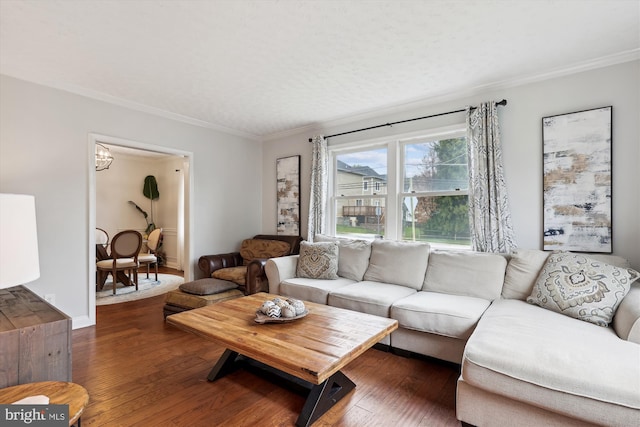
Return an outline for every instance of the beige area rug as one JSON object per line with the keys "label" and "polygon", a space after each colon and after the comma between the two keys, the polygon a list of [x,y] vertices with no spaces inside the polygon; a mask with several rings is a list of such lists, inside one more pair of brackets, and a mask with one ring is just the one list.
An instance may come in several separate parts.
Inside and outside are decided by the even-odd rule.
{"label": "beige area rug", "polygon": [[178,288],[180,284],[184,283],[184,278],[180,276],[165,274],[158,274],[158,281],[155,281],[155,274],[150,274],[149,279],[146,279],[146,273],[139,275],[139,289],[137,292],[134,286],[125,286],[120,283],[117,284],[115,297],[113,294],[112,281],[110,274],[105,284],[102,291],[96,291],[96,305],[105,305],[131,301],[157,296]]}

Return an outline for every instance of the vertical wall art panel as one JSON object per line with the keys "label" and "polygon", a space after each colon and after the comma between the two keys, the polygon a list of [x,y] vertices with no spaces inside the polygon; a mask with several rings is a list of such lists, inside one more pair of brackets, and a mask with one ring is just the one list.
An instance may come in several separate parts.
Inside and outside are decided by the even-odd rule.
{"label": "vertical wall art panel", "polygon": [[300,155],[277,159],[276,169],[277,181],[277,235],[300,235]]}
{"label": "vertical wall art panel", "polygon": [[612,107],[605,107],[590,110],[542,118],[544,175],[543,182],[543,246],[545,250],[566,250],[580,252],[593,252],[612,253],[612,173],[611,158],[612,126]]}

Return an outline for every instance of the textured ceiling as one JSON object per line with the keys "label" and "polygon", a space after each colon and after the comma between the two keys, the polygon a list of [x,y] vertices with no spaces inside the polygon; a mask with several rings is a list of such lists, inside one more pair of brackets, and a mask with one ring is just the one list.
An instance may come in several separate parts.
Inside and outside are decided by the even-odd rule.
{"label": "textured ceiling", "polygon": [[96,0],[62,0],[30,1],[0,0],[0,73],[146,110],[173,114],[249,136],[264,137],[326,121],[471,90],[496,83],[552,72],[625,52],[637,55],[640,47],[640,0],[521,0],[335,1]]}

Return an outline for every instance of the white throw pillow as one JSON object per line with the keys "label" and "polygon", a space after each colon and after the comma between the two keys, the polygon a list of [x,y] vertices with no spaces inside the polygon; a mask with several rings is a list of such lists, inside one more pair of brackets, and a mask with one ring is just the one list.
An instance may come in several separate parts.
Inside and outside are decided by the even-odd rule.
{"label": "white throw pillow", "polygon": [[525,301],[530,294],[535,283],[550,253],[535,249],[517,249],[512,252],[507,266],[502,293],[502,297],[508,299],[516,299]]}
{"label": "white throw pillow", "polygon": [[585,255],[562,251],[554,251],[548,258],[533,288],[531,295],[527,298],[527,302],[572,317],[606,327],[611,321],[619,305],[630,289],[631,284],[640,276],[635,270],[628,268],[621,268],[590,258]]}
{"label": "white throw pillow", "polygon": [[327,242],[311,243],[304,241],[300,243],[300,251],[297,266],[296,277],[318,279],[329,279],[334,280],[338,278],[337,272],[338,270],[338,244],[334,242]]}
{"label": "white throw pillow", "polygon": [[429,243],[423,243],[382,240],[374,240],[371,245],[371,255],[369,265],[364,275],[364,280],[406,286],[417,290],[421,289],[426,272],[430,249]]}
{"label": "white throw pillow", "polygon": [[425,291],[480,298],[491,301],[500,297],[507,263],[505,256],[497,254],[474,252],[434,251],[430,254],[429,262],[422,290]]}

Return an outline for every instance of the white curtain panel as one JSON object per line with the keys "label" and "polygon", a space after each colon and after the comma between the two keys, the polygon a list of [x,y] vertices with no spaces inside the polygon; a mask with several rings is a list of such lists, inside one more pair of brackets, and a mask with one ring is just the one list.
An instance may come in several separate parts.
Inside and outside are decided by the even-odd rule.
{"label": "white curtain panel", "polygon": [[323,136],[319,135],[313,137],[312,142],[313,146],[312,157],[310,199],[308,221],[308,235],[307,240],[313,243],[315,234],[322,234],[324,229],[324,214],[326,203],[328,187],[328,154],[327,143]]}
{"label": "white curtain panel", "polygon": [[512,222],[504,176],[499,125],[496,102],[481,103],[476,109],[467,108],[467,132],[469,167],[469,213],[471,232],[472,250],[484,252],[509,252],[517,247],[514,237]]}

